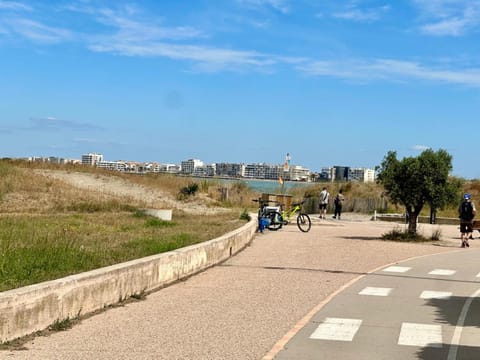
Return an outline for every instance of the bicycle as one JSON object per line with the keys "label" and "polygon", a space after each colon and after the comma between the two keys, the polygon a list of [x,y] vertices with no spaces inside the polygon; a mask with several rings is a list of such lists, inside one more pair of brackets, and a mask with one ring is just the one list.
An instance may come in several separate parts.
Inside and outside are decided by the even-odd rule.
{"label": "bicycle", "polygon": [[271,201],[267,201],[260,199],[253,199],[252,201],[259,203],[258,218],[258,228],[260,232],[263,232],[264,228],[268,228],[270,230],[275,231],[281,228],[284,224],[282,216],[279,211],[279,207],[272,207],[268,206]]}
{"label": "bicycle", "polygon": [[[300,201],[302,202],[292,204],[292,208],[289,210],[281,210],[281,214],[283,221],[283,225],[287,225],[294,216],[297,215],[296,222],[299,229],[303,232],[308,232],[311,228],[311,220],[308,214],[301,211],[303,205],[305,201]],[[283,204],[280,204],[281,209],[283,206]]]}

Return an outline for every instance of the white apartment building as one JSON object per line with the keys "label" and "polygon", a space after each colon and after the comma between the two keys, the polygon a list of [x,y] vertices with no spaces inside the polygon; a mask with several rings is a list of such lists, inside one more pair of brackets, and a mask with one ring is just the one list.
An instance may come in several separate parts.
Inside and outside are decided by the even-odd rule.
{"label": "white apartment building", "polygon": [[178,173],[181,171],[181,167],[180,165],[172,164],[160,164],[160,172],[167,173],[171,173],[173,174]]}
{"label": "white apartment building", "polygon": [[196,167],[193,173],[194,176],[204,177],[205,176],[211,177],[215,176],[216,172],[216,168],[215,164],[206,164],[208,165],[198,166]]}
{"label": "white apartment building", "polygon": [[297,181],[310,181],[310,169],[297,165],[291,165],[289,168],[288,174],[288,178],[284,179],[286,180]]}
{"label": "white apartment building", "polygon": [[262,163],[254,164],[247,164],[245,167],[245,178],[267,179],[276,180],[281,176],[283,177],[283,165],[274,165]]}
{"label": "white apartment building", "polygon": [[348,179],[349,181],[370,182],[374,182],[375,180],[375,172],[373,169],[363,168],[349,168],[349,172]]}
{"label": "white apartment building", "polygon": [[126,169],[126,163],[123,161],[99,161],[96,166],[99,168],[116,171],[125,171]]}
{"label": "white apartment building", "polygon": [[190,160],[182,161],[181,164],[181,173],[185,175],[193,174],[194,173],[196,168],[199,167],[203,167],[204,163],[201,161],[197,159],[188,159]]}
{"label": "white apartment building", "polygon": [[218,176],[231,177],[241,177],[245,176],[245,165],[243,164],[229,163],[216,163],[216,175]]}
{"label": "white apartment building", "polygon": [[88,154],[84,154],[83,153],[81,162],[83,166],[84,165],[96,166],[98,163],[103,161],[103,154],[89,153]]}

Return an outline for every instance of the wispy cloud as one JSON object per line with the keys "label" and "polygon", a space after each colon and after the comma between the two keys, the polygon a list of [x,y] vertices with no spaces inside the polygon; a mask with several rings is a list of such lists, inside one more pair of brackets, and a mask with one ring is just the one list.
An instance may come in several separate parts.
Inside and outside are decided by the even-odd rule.
{"label": "wispy cloud", "polygon": [[17,10],[30,11],[33,9],[30,6],[20,2],[10,1],[0,1],[0,10]]}
{"label": "wispy cloud", "polygon": [[209,37],[201,31],[192,27],[183,26],[177,27],[166,27],[159,24],[142,19],[129,18],[125,12],[114,11],[110,9],[102,9],[95,14],[96,19],[105,26],[110,27],[114,31],[112,35],[90,36],[88,48],[96,52],[109,52],[129,56],[154,57],[163,57],[175,60],[181,60],[195,62],[195,68],[205,71],[215,71],[229,69],[237,70],[246,67],[264,67],[272,64],[276,61],[255,51],[245,51],[198,44]]}
{"label": "wispy cloud", "polygon": [[69,30],[61,28],[48,26],[36,21],[24,18],[15,17],[4,21],[10,33],[15,33],[36,43],[45,44],[51,44],[63,42],[72,39],[73,33]]}
{"label": "wispy cloud", "polygon": [[419,27],[424,34],[438,36],[460,36],[465,34],[480,27],[480,0],[413,0],[413,3],[419,11],[419,16],[423,24]]}
{"label": "wispy cloud", "polygon": [[480,68],[476,68],[455,70],[443,68],[430,67],[414,62],[394,60],[392,59],[377,59],[369,61],[362,60],[356,61],[312,61],[296,67],[301,71],[313,76],[325,76],[341,78],[346,80],[367,81],[381,80],[388,81],[406,81],[410,79],[441,82],[471,86],[480,87]]}
{"label": "wispy cloud", "polygon": [[237,3],[244,7],[255,9],[260,9],[271,8],[281,13],[285,14],[289,13],[289,6],[287,5],[287,1],[283,0],[236,0]]}
{"label": "wispy cloud", "polygon": [[120,11],[115,11],[106,7],[97,11],[94,15],[98,22],[114,29],[117,33],[113,36],[128,41],[169,40],[181,40],[204,37],[203,33],[199,30],[189,26],[167,27],[157,23],[149,21],[144,18],[135,21],[135,12],[130,8],[124,8]]}
{"label": "wispy cloud", "polygon": [[341,11],[335,12],[332,15],[334,18],[358,22],[374,22],[380,20],[384,14],[390,10],[390,6],[384,6],[372,8],[360,8],[358,4],[352,2],[347,8]]}
{"label": "wispy cloud", "polygon": [[412,150],[419,151],[424,151],[430,149],[431,149],[431,147],[424,145],[414,145],[412,148]]}
{"label": "wispy cloud", "polygon": [[58,119],[54,117],[47,117],[41,118],[33,117],[29,119],[32,125],[30,127],[31,130],[47,131],[56,130],[98,130],[102,129],[101,127],[93,124],[70,121],[66,120]]}
{"label": "wispy cloud", "polygon": [[76,138],[72,139],[72,142],[79,144],[97,145],[122,146],[127,146],[130,144],[128,143],[124,142],[108,141],[103,140],[105,139],[98,140],[100,139],[90,138]]}
{"label": "wispy cloud", "polygon": [[99,52],[111,52],[124,55],[133,56],[156,57],[164,57],[176,60],[183,60],[196,62],[203,66],[204,69],[216,70],[225,69],[230,66],[234,67],[251,66],[259,67],[271,65],[276,61],[261,54],[253,52],[217,48],[204,46],[190,45],[172,44],[159,42],[143,43],[132,43],[118,38],[116,42],[112,41],[103,42],[90,46],[91,50]]}

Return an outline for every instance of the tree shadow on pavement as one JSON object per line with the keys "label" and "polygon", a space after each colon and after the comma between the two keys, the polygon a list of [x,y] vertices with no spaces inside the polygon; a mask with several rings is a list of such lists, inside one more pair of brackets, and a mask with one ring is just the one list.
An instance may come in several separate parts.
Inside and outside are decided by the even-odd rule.
{"label": "tree shadow on pavement", "polygon": [[364,240],[368,241],[373,240],[382,240],[380,237],[376,236],[344,236],[340,238],[342,238],[348,240]]}
{"label": "tree shadow on pavement", "polygon": [[[447,299],[431,299],[426,302],[425,306],[435,307],[436,319],[436,323],[449,325],[454,329],[447,334],[443,333],[443,343],[441,348],[429,347],[422,348],[418,353],[418,359],[430,360],[445,359],[467,360],[480,359],[480,298],[476,297],[468,297],[454,296]],[[452,344],[454,334],[454,330],[461,331],[461,335],[458,340],[458,344]],[[446,335],[453,338],[445,338]]]}

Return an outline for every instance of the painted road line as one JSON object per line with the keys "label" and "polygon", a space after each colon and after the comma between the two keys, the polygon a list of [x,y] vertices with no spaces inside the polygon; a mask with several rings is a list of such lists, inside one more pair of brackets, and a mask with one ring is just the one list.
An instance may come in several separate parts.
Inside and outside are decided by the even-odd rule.
{"label": "painted road line", "polygon": [[436,269],[428,273],[431,275],[434,275],[449,276],[453,275],[457,272],[454,270],[440,269]]}
{"label": "painted road line", "polygon": [[423,324],[407,323],[403,323],[401,329],[398,344],[408,346],[428,347],[441,348],[442,346],[442,332],[441,325],[431,325]]}
{"label": "painted road line", "polygon": [[407,272],[412,269],[411,268],[411,267],[392,266],[391,266],[389,267],[388,267],[381,271],[387,272],[402,273],[403,273]]}
{"label": "painted road line", "polygon": [[356,319],[334,318],[326,318],[324,322],[318,326],[318,328],[314,331],[310,337],[310,339],[321,340],[350,341],[352,341],[362,322],[362,320]]}
{"label": "painted road line", "polygon": [[420,296],[421,299],[445,299],[447,300],[451,298],[452,294],[452,292],[432,291],[430,291],[426,290],[428,291],[423,291]]}
{"label": "painted road line", "polygon": [[458,346],[459,346],[465,320],[469,309],[474,299],[475,298],[480,296],[480,289],[472,294],[466,301],[463,307],[458,320],[457,325],[455,328],[454,334],[452,338],[451,345],[449,351],[447,360],[454,360],[457,358]]}
{"label": "painted road line", "polygon": [[378,296],[388,296],[392,290],[392,288],[388,288],[370,287],[365,287],[361,292],[360,290],[359,295]]}

